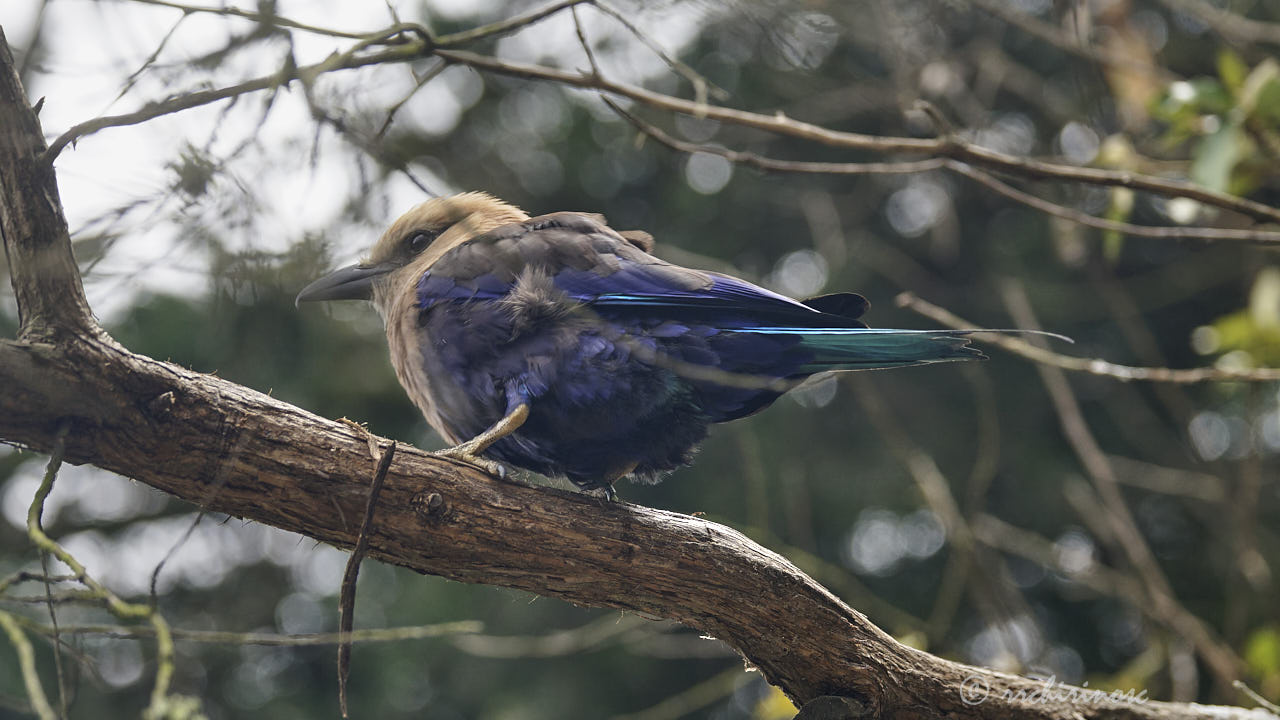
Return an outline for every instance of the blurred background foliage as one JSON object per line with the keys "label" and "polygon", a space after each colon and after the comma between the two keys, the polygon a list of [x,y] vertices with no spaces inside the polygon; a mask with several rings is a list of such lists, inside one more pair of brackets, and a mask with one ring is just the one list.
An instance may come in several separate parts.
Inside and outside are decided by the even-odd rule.
{"label": "blurred background foliage", "polygon": [[[368,307],[293,308],[298,288],[371,244],[389,221],[430,192],[485,189],[534,213],[582,209],[606,214],[615,227],[651,230],[664,258],[740,274],[792,295],[857,289],[873,301],[873,326],[931,327],[892,299],[906,289],[982,325],[1011,326],[1003,296],[1022,287],[1044,327],[1075,337],[1069,353],[1143,366],[1280,366],[1280,261],[1271,247],[1124,237],[1061,222],[941,170],[907,175],[764,175],[705,153],[686,156],[642,139],[591,93],[424,62],[327,75],[308,88],[260,94],[88,138],[58,159],[59,179],[92,306],[130,349],[234,380],[325,416],[360,419],[376,433],[431,449],[440,445],[393,380],[378,318]],[[1248,702],[1216,681],[1190,645],[1120,588],[1136,572],[1097,519],[1097,500],[1034,365],[995,350],[984,365],[928,367],[825,380],[793,393],[765,413],[715,430],[694,466],[653,487],[619,486],[624,500],[724,521],[788,557],[891,633],[931,652],[963,661],[1176,700]],[[1280,82],[1273,36],[1240,36],[1197,0],[919,0],[617,3],[622,16],[725,93],[725,103],[851,131],[890,135],[933,133],[911,104],[931,101],[967,140],[1010,153],[1178,177],[1280,206]],[[349,697],[359,716],[394,718],[783,718],[794,710],[723,646],[689,629],[516,592],[444,581],[367,561],[360,578],[357,629],[481,620],[481,634],[356,646]],[[1280,699],[1280,614],[1274,569],[1280,560],[1280,387],[1275,383],[1157,386],[1075,374],[1070,384],[1177,599],[1242,659],[1241,678],[1271,700]],[[295,633],[334,631],[343,553],[296,536],[222,517],[197,518],[198,509],[120,477],[87,467],[64,469],[46,509],[46,527],[114,590],[143,599],[158,561],[158,606],[176,628]],[[273,72],[288,52],[315,62],[343,42],[239,19],[129,3],[17,0],[0,13],[32,98],[47,97],[41,120],[50,134],[104,111],[116,113],[177,92]],[[200,697],[208,717],[309,718],[336,714],[334,648],[178,643],[176,691]],[[155,663],[149,642],[84,634],[65,657],[71,718],[134,717],[145,704]],[[1185,200],[1075,184],[1017,181],[1020,187],[1091,214],[1140,223],[1246,226],[1244,219]],[[579,12],[606,76],[687,97],[692,90],[615,18],[584,5]],[[0,575],[39,568],[22,526],[46,458],[0,448]],[[633,110],[685,140],[810,161],[881,159],[634,106]],[[537,26],[468,48],[508,59],[586,69],[571,17],[562,12]],[[533,3],[393,2],[397,14],[442,34],[516,15]],[[346,31],[374,30],[391,22],[381,4],[277,3],[260,9]],[[980,541],[965,553],[918,468],[927,459]],[[22,717],[25,699],[11,648],[0,648],[0,717]],[[40,584],[23,583],[0,601],[44,623]],[[1229,8],[1267,27],[1280,27],[1280,7],[1239,1]],[[72,604],[57,608],[61,626],[109,621],[101,611]],[[0,332],[17,331],[8,284],[0,301]],[[38,659],[52,679],[50,643],[41,642]]]}

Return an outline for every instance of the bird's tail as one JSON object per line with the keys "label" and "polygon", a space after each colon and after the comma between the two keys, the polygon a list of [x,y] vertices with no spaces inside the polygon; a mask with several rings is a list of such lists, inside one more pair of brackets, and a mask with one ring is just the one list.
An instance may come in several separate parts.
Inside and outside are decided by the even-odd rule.
{"label": "bird's tail", "polygon": [[812,357],[799,369],[806,374],[832,370],[855,370],[902,367],[942,362],[986,359],[986,355],[970,344],[970,335],[979,332],[991,332],[1046,335],[1071,342],[1069,338],[1057,334],[1015,330],[914,330],[843,328],[822,329],[773,327],[753,329],[749,332],[773,335],[794,335],[800,337],[799,347],[812,352]]}

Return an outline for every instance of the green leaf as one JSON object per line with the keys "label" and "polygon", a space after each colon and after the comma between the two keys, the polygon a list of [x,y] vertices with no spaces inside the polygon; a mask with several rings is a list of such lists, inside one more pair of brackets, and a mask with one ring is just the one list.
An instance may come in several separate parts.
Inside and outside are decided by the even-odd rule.
{"label": "green leaf", "polygon": [[1271,78],[1259,89],[1254,109],[1254,116],[1274,129],[1280,129],[1280,78]]}
{"label": "green leaf", "polygon": [[1273,626],[1259,628],[1248,639],[1245,645],[1244,660],[1251,674],[1260,677],[1280,673],[1280,628]]}
{"label": "green leaf", "polygon": [[1248,141],[1238,124],[1226,121],[1218,130],[1204,139],[1195,149],[1189,175],[1193,181],[1211,189],[1223,192],[1227,191],[1231,180],[1231,173],[1241,158]]}
{"label": "green leaf", "polygon": [[[1127,222],[1134,207],[1135,194],[1130,188],[1111,188],[1110,195],[1110,203],[1105,215],[1106,219],[1118,222]],[[1103,257],[1109,264],[1114,266],[1119,260],[1124,244],[1124,234],[1114,230],[1108,230],[1103,233]]]}
{"label": "green leaf", "polygon": [[1219,52],[1217,59],[1217,67],[1219,76],[1225,85],[1235,93],[1243,86],[1250,70],[1241,57],[1232,50],[1225,48]]}

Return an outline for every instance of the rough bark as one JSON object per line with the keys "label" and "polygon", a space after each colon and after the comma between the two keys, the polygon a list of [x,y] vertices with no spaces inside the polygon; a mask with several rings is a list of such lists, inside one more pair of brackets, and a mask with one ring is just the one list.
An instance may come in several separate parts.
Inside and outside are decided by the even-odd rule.
{"label": "rough bark", "polygon": [[[679,621],[727,642],[798,703],[833,695],[851,698],[846,716],[901,718],[1272,718],[1262,711],[1179,704],[1065,697],[1071,689],[953,663],[901,645],[781,557],[731,529],[701,519],[544,488],[531,488],[492,479],[472,468],[408,448],[398,451],[383,487],[368,552],[381,560],[456,580],[512,587],[585,605],[619,608]],[[115,471],[217,512],[255,520],[342,547],[353,545],[373,468],[365,438],[351,429],[233,383],[129,352],[99,329],[84,300],[51,170],[36,163],[44,142],[0,32],[0,220],[22,324],[18,340],[0,342],[0,440],[48,452],[62,424],[70,424],[65,458]]]}

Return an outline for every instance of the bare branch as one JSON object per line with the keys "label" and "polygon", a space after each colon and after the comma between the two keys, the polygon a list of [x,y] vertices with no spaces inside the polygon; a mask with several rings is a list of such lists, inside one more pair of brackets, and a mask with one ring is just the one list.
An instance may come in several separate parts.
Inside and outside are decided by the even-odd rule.
{"label": "bare branch", "polygon": [[655,41],[642,31],[623,14],[600,0],[593,0],[590,4],[599,11],[613,18],[644,44],[670,67],[672,71],[684,77],[693,87],[697,104],[705,103],[708,96],[720,101],[728,100],[729,95],[725,90],[708,81],[705,77],[683,62],[671,56]]}
{"label": "bare branch", "polygon": [[588,60],[592,76],[599,77],[601,73],[594,54],[584,28],[579,17],[576,6],[570,8],[577,35],[581,46]]}
{"label": "bare branch", "polygon": [[[562,84],[622,96],[658,109],[706,118],[844,149],[885,153],[914,153],[946,158],[1025,177],[1131,188],[1173,197],[1185,197],[1265,221],[1280,222],[1280,209],[1192,184],[1139,173],[1075,166],[1010,155],[950,136],[931,139],[879,136],[837,131],[788,118],[780,113],[771,116],[709,104],[699,99],[690,101],[590,74],[575,73],[549,67],[511,62],[470,52],[446,49],[476,36],[504,32],[530,24],[559,10],[587,1],[559,3],[532,14],[468,32],[431,40],[419,25],[399,24],[364,38],[347,51],[305,68],[285,68],[279,73],[224,88],[184,94],[128,114],[98,118],[73,127],[58,138],[46,153],[46,161],[52,160],[70,141],[107,127],[136,124],[163,115],[287,83],[296,77],[306,81],[323,73],[383,63],[402,62],[433,55],[451,63],[465,65],[481,71]],[[358,54],[367,47],[390,44],[390,48],[365,55]]]}
{"label": "bare branch", "polygon": [[[151,624],[155,634],[157,659],[156,677],[146,714],[152,717],[164,717],[163,709],[170,704],[169,686],[174,670],[173,658],[174,650],[167,622],[154,607],[125,601],[90,575],[85,567],[60,544],[45,534],[42,525],[42,516],[45,502],[52,488],[63,461],[69,425],[68,420],[59,420],[54,435],[48,466],[29,508],[27,518],[27,535],[35,546],[43,553],[51,555],[70,569],[76,580],[87,588],[90,597],[96,600],[120,620],[145,620]],[[53,594],[46,589],[46,598],[52,607]]]}
{"label": "bare branch", "polygon": [[[1223,642],[1210,627],[1180,604],[1136,523],[1121,492],[1115,472],[1090,429],[1062,369],[1041,363],[1038,368],[1058,416],[1063,432],[1092,481],[1101,499],[1097,513],[1090,513],[1108,527],[1115,541],[1137,573],[1153,606],[1152,610],[1193,645],[1221,684],[1228,686],[1239,677],[1243,663],[1230,647]],[[1038,329],[1030,305],[1021,286],[1010,282],[1004,288],[1005,303],[1020,328]]]}
{"label": "bare branch", "polygon": [[[1141,381],[1179,383],[1221,382],[1228,381],[1265,382],[1280,380],[1280,368],[1239,369],[1209,368],[1179,369],[1125,366],[1098,359],[1073,357],[1051,351],[1016,337],[993,334],[977,336],[980,340],[996,345],[1012,353],[1041,364],[1068,370],[1115,378],[1122,381]],[[895,300],[898,306],[911,309],[945,326],[960,329],[980,327],[918,297],[911,292],[899,294]]]}
{"label": "bare branch", "polygon": [[923,172],[943,168],[969,178],[1004,196],[1047,214],[1098,229],[1120,232],[1134,236],[1161,239],[1193,239],[1213,241],[1236,241],[1263,244],[1280,243],[1280,231],[1228,229],[1190,226],[1168,227],[1146,226],[1094,217],[1084,212],[1057,204],[1009,186],[991,175],[961,162],[945,158],[910,162],[886,163],[839,163],[780,160],[746,152],[678,140],[659,128],[622,109],[618,104],[605,97],[606,104],[640,131],[663,145],[680,152],[713,154],[733,162],[765,171],[822,174],[890,174]]}
{"label": "bare branch", "polygon": [[871,135],[838,131],[792,119],[780,114],[766,115],[687,100],[606,79],[601,80],[553,68],[504,61],[464,51],[438,50],[434,54],[446,60],[490,72],[524,78],[551,81],[570,86],[597,90],[625,97],[658,109],[711,119],[840,148],[885,153],[909,153],[946,157],[1020,176],[1143,190],[1171,197],[1186,197],[1265,221],[1280,222],[1280,209],[1185,182],[1170,180],[1140,173],[1083,167],[1014,156],[954,138],[926,139]]}
{"label": "bare branch", "polygon": [[150,104],[134,112],[96,118],[76,125],[59,135],[41,157],[41,162],[49,166],[66,146],[85,136],[106,128],[135,125],[166,115],[255,92],[279,87],[297,79],[308,81],[328,72],[412,59],[419,55],[419,45],[405,44],[367,55],[358,55],[353,51],[332,56],[319,63],[299,68],[288,66],[273,74],[256,78],[228,87],[181,94],[162,102]]}
{"label": "bare branch", "polygon": [[[337,661],[340,711],[344,718],[349,716],[346,690],[350,666],[351,643],[350,636],[353,629],[356,586],[360,565],[368,549],[369,537],[378,500],[385,478],[395,454],[397,444],[393,441],[379,452],[373,436],[365,431],[376,466],[368,493],[368,497],[356,543],[351,552],[341,581],[339,608],[339,633],[342,638],[339,643]],[[365,430],[357,425],[360,430]]]}
{"label": "bare branch", "polygon": [[[175,641],[209,644],[251,645],[294,647],[340,644],[344,638],[354,643],[380,643],[427,639],[453,635],[469,636],[482,630],[482,623],[475,621],[459,621],[431,625],[353,630],[348,633],[287,634],[175,629],[171,629]],[[66,635],[94,635],[120,639],[146,639],[155,637],[154,628],[146,626],[100,625],[74,625],[61,627],[61,632]],[[52,628],[27,621],[21,621],[28,630],[52,636]]]}
{"label": "bare branch", "polygon": [[1239,43],[1280,45],[1280,23],[1272,23],[1251,19],[1201,0],[1159,0],[1169,9],[1188,14],[1202,21],[1220,35],[1228,39]]}
{"label": "bare branch", "polygon": [[[138,3],[164,7],[180,10],[186,15],[199,13],[241,18],[275,27],[283,27],[326,36],[350,39],[358,39],[365,37],[365,33],[355,33],[319,27],[291,20],[278,14],[266,15],[233,7],[200,6],[164,0],[131,0]],[[265,7],[274,7],[273,4]]]}
{"label": "bare branch", "polygon": [[0,610],[0,629],[4,630],[15,650],[28,699],[36,715],[42,720],[57,720],[58,716],[49,703],[41,683],[36,667],[34,652],[29,639],[24,635],[16,617]]}
{"label": "bare branch", "polygon": [[770,158],[750,152],[733,150],[717,146],[694,143],[679,140],[652,124],[625,110],[613,100],[604,97],[602,101],[645,135],[674,150],[690,154],[705,153],[725,158],[731,162],[769,172],[782,172],[855,175],[864,174],[908,174],[931,171],[944,167],[947,162],[943,159],[881,163],[861,162],[837,163],[810,161],[792,161]]}
{"label": "bare branch", "polygon": [[614,716],[611,720],[672,720],[685,717],[731,694],[741,681],[742,675],[738,668],[731,668],[662,700],[658,704],[635,713]]}
{"label": "bare branch", "polygon": [[1029,560],[1054,571],[1063,573],[1071,582],[1076,583],[1100,595],[1124,601],[1154,621],[1164,624],[1162,619],[1154,616],[1141,585],[1129,575],[1101,565],[1094,566],[1082,572],[1071,572],[1061,568],[1052,542],[1036,533],[1017,527],[989,514],[981,514],[974,519],[973,526],[975,537],[984,545],[1008,554]]}
{"label": "bare branch", "polygon": [[1130,71],[1142,72],[1164,79],[1172,79],[1175,75],[1166,68],[1156,66],[1085,44],[1065,36],[1054,26],[999,0],[967,0],[968,3],[996,17],[1033,37],[1040,39],[1069,54],[1075,55],[1100,65],[1114,67]]}
{"label": "bare branch", "polygon": [[1263,244],[1280,243],[1280,231],[1216,228],[1192,226],[1148,226],[1099,218],[1079,210],[1054,203],[1008,185],[988,173],[976,169],[966,164],[947,160],[946,169],[969,178],[1002,195],[1046,214],[1097,229],[1122,233],[1132,236],[1159,239],[1190,239],[1210,241],[1232,241]]}
{"label": "bare branch", "polygon": [[435,45],[442,48],[455,47],[479,40],[512,33],[568,8],[583,4],[593,4],[592,0],[561,0],[526,14],[506,19],[484,26],[435,38]]}

